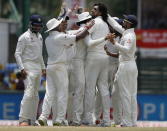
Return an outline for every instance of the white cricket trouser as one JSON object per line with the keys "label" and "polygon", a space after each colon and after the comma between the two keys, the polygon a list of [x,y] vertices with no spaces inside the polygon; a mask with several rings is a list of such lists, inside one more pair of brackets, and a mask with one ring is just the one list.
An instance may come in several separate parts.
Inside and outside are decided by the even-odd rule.
{"label": "white cricket trouser", "polygon": [[109,66],[109,87],[112,89],[109,89],[111,92],[113,87],[115,75],[118,69],[118,62],[113,62],[113,64],[111,60]]}
{"label": "white cricket trouser", "polygon": [[114,83],[115,75],[118,69],[118,62],[112,63],[112,60],[109,68],[110,72],[109,70],[109,80],[110,86],[111,100],[112,104],[111,102],[113,109],[113,119],[115,124],[121,124],[122,112],[122,106],[119,90],[119,86],[117,86],[117,83]]}
{"label": "white cricket trouser", "polygon": [[72,122],[72,118],[73,114],[72,116],[73,110],[73,98],[74,92],[73,83],[73,79],[72,74],[73,66],[71,61],[68,61],[67,63],[68,77],[69,81],[68,94],[68,99],[67,114],[67,118],[68,122]]}
{"label": "white cricket trouser", "polygon": [[[61,122],[65,120],[66,112],[67,108],[68,94],[68,77],[67,68],[65,64],[63,63],[57,63],[59,64],[48,65],[47,68],[47,78],[46,76],[47,84],[46,93],[47,97],[44,97],[48,99],[47,102],[49,102],[49,107],[45,107],[45,109],[47,108],[51,109],[51,107],[55,106],[56,107],[52,109],[53,114],[53,120],[56,120],[53,122]],[[46,105],[48,105],[47,103]],[[57,118],[54,118],[55,117]]]}
{"label": "white cricket trouser", "polygon": [[110,100],[109,96],[108,79],[108,67],[109,61],[108,57],[97,57],[97,56],[93,58],[87,58],[86,62],[85,73],[86,82],[85,97],[84,105],[85,109],[85,122],[86,120],[89,124],[93,124],[93,118],[92,116],[94,112],[95,102],[95,88],[97,84],[97,86],[101,96],[102,102],[103,116],[103,120],[108,123],[110,122]]}
{"label": "white cricket trouser", "polygon": [[27,73],[27,77],[24,81],[25,88],[24,93],[23,99],[22,99],[21,103],[19,116],[20,120],[30,120],[31,122],[31,124],[35,124],[36,117],[37,115],[37,111],[39,100],[38,89],[40,85],[41,75],[41,69],[36,69],[38,70],[32,69],[32,67],[31,66],[35,64],[28,63],[24,63],[24,66]]}
{"label": "white cricket trouser", "polygon": [[[110,60],[109,69],[109,75],[108,73],[109,77],[109,88],[110,94],[112,94],[111,92],[113,92],[113,88],[115,75],[117,71],[118,67],[118,62],[114,62]],[[95,113],[96,119],[99,120],[100,120],[101,115],[102,111],[102,107],[101,98],[99,91],[97,89],[96,98]],[[112,102],[112,106],[115,106],[115,104],[117,104],[117,102],[116,100],[115,102],[115,96],[117,99],[118,95],[117,97],[115,94],[113,99],[113,95],[112,98],[110,97]],[[117,117],[117,115],[112,116],[114,117],[113,119],[118,119],[116,118],[115,117]],[[119,108],[122,109],[121,107]],[[118,110],[117,108],[116,111]],[[116,105],[117,107],[118,105]],[[120,105],[118,106],[122,106]],[[110,106],[111,108],[111,105]]]}
{"label": "white cricket trouser", "polygon": [[102,112],[102,103],[100,93],[98,89],[96,91],[96,96],[95,109],[95,116],[96,120],[100,120],[101,118],[100,119]]}
{"label": "white cricket trouser", "polygon": [[73,68],[71,76],[72,77],[71,81],[73,84],[74,93],[73,100],[73,117],[72,121],[76,123],[81,123],[81,117],[83,113],[83,105],[84,97],[85,83],[85,79],[84,64],[84,60],[80,59],[73,59],[72,62]]}
{"label": "white cricket trouser", "polygon": [[116,74],[115,83],[118,84],[121,99],[123,111],[122,122],[122,124],[126,126],[134,126],[136,125],[137,117],[137,98],[136,100],[137,94],[137,80],[138,72],[137,68],[136,63],[135,61],[123,61],[125,62],[120,62],[118,70]]}
{"label": "white cricket trouser", "polygon": [[[49,96],[48,91],[49,93],[48,89],[48,85],[46,80],[46,90],[43,102],[42,108],[42,112],[39,118],[47,120],[51,112],[51,108],[53,108],[53,106],[54,105],[55,107],[56,105],[55,106],[54,103],[52,106],[50,102],[49,101]],[[55,97],[54,100],[56,99]]]}
{"label": "white cricket trouser", "polygon": [[113,86],[112,93],[111,102],[112,100],[113,113],[113,117],[114,123],[118,125],[121,124],[122,118],[122,112],[123,108],[122,110],[122,105],[120,93],[120,87],[119,87],[117,82],[115,82]]}

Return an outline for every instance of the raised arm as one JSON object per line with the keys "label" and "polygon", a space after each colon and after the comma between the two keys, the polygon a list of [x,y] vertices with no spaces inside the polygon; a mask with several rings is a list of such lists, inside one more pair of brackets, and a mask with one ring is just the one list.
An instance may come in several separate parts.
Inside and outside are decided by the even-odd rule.
{"label": "raised arm", "polygon": [[88,30],[95,24],[95,21],[93,20],[91,21],[84,27],[83,31],[79,32],[76,36],[76,41],[80,41],[78,40],[85,38],[87,34],[88,35],[89,34]]}
{"label": "raised arm", "polygon": [[112,26],[114,30],[115,30],[121,34],[123,34],[123,33],[125,29],[119,24],[118,24],[116,20],[113,20],[115,19],[108,14],[108,22],[110,25],[111,26]]}

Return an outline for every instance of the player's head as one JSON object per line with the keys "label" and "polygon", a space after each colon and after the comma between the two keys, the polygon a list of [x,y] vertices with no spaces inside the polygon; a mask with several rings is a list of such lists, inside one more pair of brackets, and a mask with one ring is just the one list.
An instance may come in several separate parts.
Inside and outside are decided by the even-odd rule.
{"label": "player's head", "polygon": [[65,32],[67,28],[68,24],[68,20],[63,20],[59,26],[58,25],[58,30],[61,32]]}
{"label": "player's head", "polygon": [[28,21],[30,21],[30,25],[28,26],[30,26],[30,30],[34,33],[36,33],[40,32],[43,27],[42,17],[40,15],[36,14],[30,16],[30,20]]}
{"label": "player's head", "polygon": [[60,20],[55,18],[53,18],[49,20],[46,25],[47,27],[47,31],[46,32],[54,31],[65,32],[65,31],[67,27],[67,20],[64,20],[62,17]]}
{"label": "player's head", "polygon": [[135,15],[122,15],[124,16],[123,25],[123,26],[125,29],[134,28],[137,26],[137,19]]}
{"label": "player's head", "polygon": [[88,13],[90,12],[84,12],[78,15],[78,21],[76,23],[79,27],[81,24],[85,24],[92,19],[92,16]]}
{"label": "player's head", "polygon": [[[59,16],[58,19],[59,20],[63,19],[62,20],[62,21],[59,26],[58,28],[60,28],[58,30],[62,32],[65,32],[67,28],[68,24],[68,20],[70,19],[68,15],[66,14],[68,13],[64,13],[64,15]],[[65,12],[66,12],[66,11],[65,10]]]}
{"label": "player's head", "polygon": [[93,18],[94,18],[98,16],[102,16],[103,20],[106,21],[107,21],[108,16],[108,12],[107,8],[104,4],[100,3],[96,3],[98,4],[94,4],[92,11],[91,9],[91,14]]}
{"label": "player's head", "polygon": [[122,26],[123,24],[123,19],[118,19],[120,18],[114,20],[118,21],[116,22]]}

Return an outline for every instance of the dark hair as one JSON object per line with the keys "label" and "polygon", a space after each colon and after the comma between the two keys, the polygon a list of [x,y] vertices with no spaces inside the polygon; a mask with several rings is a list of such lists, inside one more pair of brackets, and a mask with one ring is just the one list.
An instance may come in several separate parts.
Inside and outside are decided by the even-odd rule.
{"label": "dark hair", "polygon": [[100,3],[96,3],[98,4],[94,4],[94,6],[98,6],[98,8],[101,13],[102,19],[106,22],[107,22],[108,16],[108,12],[107,8],[104,4]]}

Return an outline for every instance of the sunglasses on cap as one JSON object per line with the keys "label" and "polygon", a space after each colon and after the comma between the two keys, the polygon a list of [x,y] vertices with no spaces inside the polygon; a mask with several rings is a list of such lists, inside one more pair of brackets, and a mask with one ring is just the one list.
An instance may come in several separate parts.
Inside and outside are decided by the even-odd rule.
{"label": "sunglasses on cap", "polygon": [[125,21],[131,24],[133,24],[133,23],[125,19],[122,21],[125,22]]}

